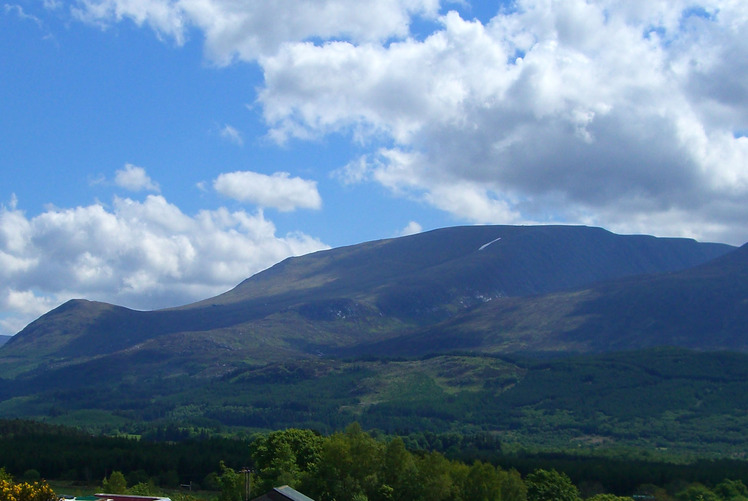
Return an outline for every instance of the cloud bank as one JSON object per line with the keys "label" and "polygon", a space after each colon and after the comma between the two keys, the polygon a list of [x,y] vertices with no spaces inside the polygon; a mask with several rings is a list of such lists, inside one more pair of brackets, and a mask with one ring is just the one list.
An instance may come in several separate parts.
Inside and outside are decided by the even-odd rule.
{"label": "cloud bank", "polygon": [[191,28],[197,28],[204,37],[206,53],[217,64],[225,65],[237,60],[253,60],[264,54],[273,53],[283,44],[312,38],[331,39],[342,37],[359,42],[383,41],[394,36],[403,37],[408,35],[413,16],[436,17],[439,7],[439,0],[360,0],[356,2],[345,0],[290,0],[282,2],[271,2],[260,0],[247,0],[239,2],[232,0],[79,0],[73,8],[74,15],[82,20],[104,26],[124,20],[149,26],[161,36],[182,44],[187,40]]}
{"label": "cloud bank", "polygon": [[[281,144],[291,138],[308,139],[339,133],[371,147],[369,153],[350,162],[345,179],[379,183],[399,195],[421,200],[466,222],[566,222],[598,224],[620,231],[638,231],[740,242],[748,236],[743,228],[748,217],[748,71],[748,4],[721,0],[649,2],[519,0],[500,9],[488,23],[465,19],[438,2],[423,0],[352,3],[341,1],[294,1],[294,8],[272,2],[87,0],[79,3],[80,17],[108,24],[126,17],[182,44],[190,26],[204,34],[206,55],[220,65],[239,60],[259,63],[266,81],[257,95],[272,137]],[[425,37],[413,37],[408,27],[418,18],[435,20],[439,26]]]}
{"label": "cloud bank", "polygon": [[322,242],[301,232],[277,237],[275,226],[261,212],[231,211],[224,208],[201,211],[193,216],[187,215],[160,195],[149,195],[142,201],[116,197],[111,207],[98,204],[67,209],[50,209],[34,217],[27,217],[15,202],[0,209],[0,310],[14,313],[0,317],[0,332],[12,335],[36,317],[70,298],[82,297],[143,309],[149,309],[178,305],[224,292],[239,281],[291,255],[299,255],[326,248]]}
{"label": "cloud bank", "polygon": [[661,10],[572,1],[568,2],[519,2],[517,11],[496,16],[487,26],[450,13],[441,18],[443,28],[422,41],[410,39],[385,46],[344,42],[287,44],[275,55],[261,59],[267,85],[258,96],[273,134],[280,139],[347,132],[359,137],[387,137],[392,143],[351,163],[346,178],[378,182],[396,192],[421,199],[458,217],[477,222],[564,221],[600,224],[621,231],[640,231],[721,239],[747,238],[741,228],[747,216],[748,139],[736,133],[748,123],[748,79],[730,77],[748,56],[748,45],[740,34],[747,26],[748,6],[733,4],[693,11],[668,5]]}

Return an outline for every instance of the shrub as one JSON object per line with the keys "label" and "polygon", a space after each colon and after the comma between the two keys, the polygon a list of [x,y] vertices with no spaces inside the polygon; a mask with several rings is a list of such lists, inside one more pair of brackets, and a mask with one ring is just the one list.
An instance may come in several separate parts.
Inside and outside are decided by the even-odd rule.
{"label": "shrub", "polygon": [[47,483],[43,481],[30,483],[26,482],[17,483],[4,479],[0,479],[0,501],[56,501],[57,497]]}

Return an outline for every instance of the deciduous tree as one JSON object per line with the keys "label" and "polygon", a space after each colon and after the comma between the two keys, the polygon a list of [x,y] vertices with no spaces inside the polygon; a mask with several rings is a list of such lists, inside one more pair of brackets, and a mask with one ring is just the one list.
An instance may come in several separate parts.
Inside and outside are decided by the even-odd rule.
{"label": "deciduous tree", "polygon": [[217,482],[221,491],[219,501],[243,501],[244,483],[243,477],[233,469],[229,467],[228,468],[222,460],[219,464],[222,473],[217,478]]}
{"label": "deciduous tree", "polygon": [[577,489],[566,474],[553,470],[538,469],[528,475],[525,482],[527,487],[527,501],[579,501],[580,497]]}
{"label": "deciduous tree", "polygon": [[720,501],[720,497],[704,485],[699,483],[692,483],[684,490],[677,494],[677,499],[681,501]]}
{"label": "deciduous tree", "polygon": [[127,489],[127,483],[125,478],[122,472],[114,470],[111,474],[108,479],[104,478],[102,485],[105,492],[111,494],[124,494]]}

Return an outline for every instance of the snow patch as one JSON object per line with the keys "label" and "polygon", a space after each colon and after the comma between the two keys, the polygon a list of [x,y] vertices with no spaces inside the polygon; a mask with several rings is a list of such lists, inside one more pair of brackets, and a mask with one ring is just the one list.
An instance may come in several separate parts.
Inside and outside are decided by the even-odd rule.
{"label": "snow patch", "polygon": [[483,250],[492,244],[501,240],[501,237],[500,237],[480,246],[478,250],[481,251]]}

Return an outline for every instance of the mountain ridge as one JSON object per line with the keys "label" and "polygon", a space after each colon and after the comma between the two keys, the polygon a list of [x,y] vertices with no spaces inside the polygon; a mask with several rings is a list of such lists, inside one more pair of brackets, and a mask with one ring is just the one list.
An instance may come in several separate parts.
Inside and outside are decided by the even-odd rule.
{"label": "mountain ridge", "polygon": [[198,357],[206,346],[227,346],[245,359],[271,360],[297,356],[316,356],[396,338],[407,332],[425,331],[493,300],[551,294],[617,278],[687,269],[724,255],[734,248],[720,244],[706,244],[687,239],[659,238],[643,235],[617,235],[603,229],[580,226],[471,226],[446,228],[409,236],[362,243],[287,259],[243,281],[225,294],[179,307],[150,311],[135,311],[119,306],[83,300],[72,300],[31,323],[0,350],[0,366],[13,375],[48,364],[58,365],[139,349],[164,349],[179,345],[196,348],[181,350]]}
{"label": "mountain ridge", "polygon": [[[725,427],[709,431],[716,438],[744,416],[743,404],[723,404],[715,417],[698,409],[701,392],[748,394],[739,377],[719,379],[722,360],[737,374],[748,353],[748,249],[691,240],[619,235],[597,228],[553,226],[481,226],[452,228],[338,248],[286,260],[243,281],[222,295],[175,308],[142,312],[91,300],[71,300],[34,321],[0,350],[0,417],[31,416],[87,426],[100,421],[117,430],[118,422],[187,422],[197,426],[273,427],[278,424],[333,430],[356,418],[373,427],[450,431],[475,426],[488,430],[505,427],[509,437],[520,427],[525,440],[543,427],[543,440],[558,438],[557,426],[583,441],[587,429],[607,430],[606,416],[597,417],[581,399],[579,384],[591,384],[601,392],[612,391],[624,398],[639,398],[618,381],[621,376],[657,383],[663,396],[675,392],[683,397],[665,407],[652,406],[651,422],[667,429],[670,416],[698,414],[702,423],[689,433],[696,434],[713,419],[724,419]],[[677,372],[679,363],[710,365],[686,368],[689,376],[681,380],[649,373],[653,360]],[[625,415],[617,426],[615,440],[648,427],[637,416]],[[613,417],[615,399],[601,399],[600,407]],[[718,350],[726,349],[745,351],[729,357]],[[491,415],[474,412],[490,403]],[[512,411],[514,399],[521,403],[521,412]],[[554,409],[554,402],[565,402],[566,408]],[[718,314],[721,324],[709,319]]]}

